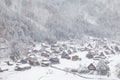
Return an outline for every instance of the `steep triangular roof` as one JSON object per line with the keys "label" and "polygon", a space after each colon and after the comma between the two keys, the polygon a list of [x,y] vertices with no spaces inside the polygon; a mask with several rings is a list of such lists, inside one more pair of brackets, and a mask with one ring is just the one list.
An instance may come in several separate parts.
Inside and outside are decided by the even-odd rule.
{"label": "steep triangular roof", "polygon": [[91,63],[88,67],[89,70],[96,70],[96,67]]}
{"label": "steep triangular roof", "polygon": [[101,52],[99,56],[105,56],[104,52]]}

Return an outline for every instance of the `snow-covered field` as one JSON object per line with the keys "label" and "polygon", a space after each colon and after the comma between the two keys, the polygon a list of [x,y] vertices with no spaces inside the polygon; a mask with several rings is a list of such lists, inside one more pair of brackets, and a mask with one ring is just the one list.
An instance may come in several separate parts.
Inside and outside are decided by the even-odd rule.
{"label": "snow-covered field", "polygon": [[[78,75],[71,73],[60,70],[50,67],[40,67],[42,66],[32,67],[31,69],[24,71],[16,71],[12,70],[14,69],[14,66],[11,66],[9,71],[4,72],[0,73],[0,80],[57,80],[55,79],[60,80],[117,80],[119,79],[115,79],[115,76],[107,77],[107,76],[91,75],[86,75],[86,74],[78,76]],[[53,65],[53,66],[61,69],[70,68],[74,68],[74,69],[79,67],[79,63],[80,64],[88,64],[92,62],[93,61],[86,58],[85,57],[86,53],[85,52],[83,53],[77,53],[75,54],[80,54],[79,57],[81,57],[83,61],[73,61],[65,59],[60,59],[60,64]],[[116,58],[116,60],[118,59],[117,55],[116,57],[113,57],[113,59]],[[112,63],[114,63],[114,64],[111,65],[113,65],[112,68],[114,65],[116,61]],[[114,74],[114,70],[110,70],[113,72]],[[86,62],[87,60],[87,63]]]}
{"label": "snow-covered field", "polygon": [[[109,61],[108,65],[110,69],[110,71],[108,73],[110,73],[109,76],[106,74],[105,76],[101,76],[97,74],[94,73],[98,70],[95,71],[95,69],[92,74],[90,72],[86,73],[81,73],[83,74],[79,73],[80,68],[81,69],[84,70],[84,68],[87,68],[88,71],[88,67],[91,63],[95,65],[96,66],[100,60],[96,60],[93,58],[91,59],[85,56],[90,52],[86,50],[87,51],[78,51],[74,53],[74,52],[71,54],[69,54],[70,59],[61,58],[61,53],[57,54],[57,56],[60,62],[59,64],[53,64],[52,66],[46,67],[36,66],[32,66],[32,68],[28,70],[22,71],[17,71],[13,70],[15,69],[15,64],[12,66],[2,65],[3,68],[8,67],[9,70],[8,71],[0,72],[0,80],[119,80],[116,75],[117,75],[116,73],[116,69],[115,65],[120,63],[119,61],[120,56],[119,52],[114,54],[110,53],[109,55],[105,55],[106,57],[105,61],[106,60]],[[72,57],[74,56],[78,56],[79,58],[79,59],[74,61],[73,59],[72,61]],[[39,51],[41,47],[40,46],[39,44],[35,49],[34,47],[35,51],[37,49]],[[108,47],[115,47],[113,46],[108,46],[107,44],[107,46],[110,50],[114,50],[110,48]],[[73,72],[68,70],[77,70],[77,72]],[[75,48],[77,49],[80,46],[74,47],[76,46],[71,46]],[[100,51],[102,51],[101,48],[95,48],[98,49]],[[39,54],[40,58],[42,57]],[[93,51],[95,50],[93,47]],[[50,51],[46,50],[49,52],[52,52]],[[67,44],[68,44],[68,43],[64,43]],[[69,44],[70,47],[71,45]],[[0,66],[1,68],[1,63]],[[97,53],[96,51],[95,53]],[[104,52],[104,49],[103,50]]]}
{"label": "snow-covered field", "polygon": [[[90,65],[89,64],[94,62],[94,60],[86,58],[86,56],[87,52],[80,52],[76,53],[69,56],[74,56],[75,55],[80,56],[78,57],[82,59],[81,60],[75,61],[64,59],[60,59],[60,64],[54,65],[55,66],[63,69],[66,68],[78,68],[81,64],[86,66]],[[86,62],[87,62],[87,63],[86,64]]]}
{"label": "snow-covered field", "polygon": [[41,67],[33,67],[32,69],[25,71],[19,72],[15,72],[17,71],[6,73],[7,72],[1,73],[0,74],[0,78],[3,78],[3,80],[57,80],[55,79],[60,80],[88,80],[83,78],[82,78],[78,76],[76,76],[72,74],[68,74],[65,72],[55,69],[49,67],[45,68]]}
{"label": "snow-covered field", "polygon": [[33,67],[32,69],[25,71],[19,72],[15,72],[17,71],[6,73],[6,72],[1,74],[0,72],[0,80],[114,80],[116,79],[111,79],[104,77],[99,78],[101,77],[99,76],[95,76],[85,75],[88,76],[91,78],[94,78],[92,79],[83,78],[77,75],[69,73],[55,69],[49,67],[45,68],[41,67]]}

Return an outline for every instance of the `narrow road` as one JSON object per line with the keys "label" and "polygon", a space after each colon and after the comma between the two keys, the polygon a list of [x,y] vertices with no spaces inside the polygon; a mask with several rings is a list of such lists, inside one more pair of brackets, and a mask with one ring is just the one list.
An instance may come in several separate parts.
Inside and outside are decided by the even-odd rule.
{"label": "narrow road", "polygon": [[82,78],[89,79],[94,79],[92,78],[91,78],[79,75],[80,74],[75,74],[71,72],[69,72],[63,69],[52,66],[50,67],[52,68],[63,71],[71,74],[76,75]]}
{"label": "narrow road", "polygon": [[95,78],[87,77],[83,76],[78,73],[73,73],[60,68],[53,66],[50,67],[61,71],[62,71],[75,75],[85,79],[96,80],[116,80],[114,79],[106,78],[108,79],[104,78]]}

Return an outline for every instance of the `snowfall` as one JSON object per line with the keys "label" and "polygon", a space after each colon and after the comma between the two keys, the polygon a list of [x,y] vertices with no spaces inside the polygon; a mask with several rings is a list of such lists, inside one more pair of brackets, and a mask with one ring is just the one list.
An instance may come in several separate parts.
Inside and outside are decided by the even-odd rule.
{"label": "snowfall", "polygon": [[[110,69],[110,76],[105,76],[86,74],[73,73],[66,71],[67,68],[72,69],[77,69],[81,66],[80,65],[88,66],[91,63],[96,64],[96,61],[95,60],[86,58],[86,54],[89,52],[85,51],[83,52],[78,52],[70,55],[70,56],[74,56],[75,55],[80,56],[78,57],[82,59],[81,60],[75,61],[64,59],[63,60],[60,56],[59,58],[60,60],[60,64],[56,64],[48,67],[34,66],[32,66],[32,68],[28,70],[22,71],[16,71],[14,70],[16,65],[10,66],[4,65],[0,65],[1,68],[1,66],[5,67],[3,68],[8,67],[9,70],[8,71],[0,72],[0,80],[119,80],[116,76],[116,72],[115,65],[119,63],[120,59],[120,54],[114,55],[111,54],[111,56],[108,60],[110,61],[109,65]],[[39,46],[38,47],[39,49]]]}
{"label": "snowfall", "polygon": [[[108,65],[110,65],[112,70],[111,71],[111,76],[109,77],[105,76],[93,75],[80,75],[79,73],[79,75],[72,73],[67,72],[63,70],[61,70],[69,67],[70,68],[74,68],[74,69],[79,67],[80,64],[84,64],[86,65],[92,62],[92,60],[90,60],[86,58],[85,59],[86,52],[82,53],[75,53],[77,54],[81,54],[79,55],[82,59],[82,61],[73,61],[65,59],[60,59],[60,64],[53,65],[53,67],[49,66],[51,67],[43,67],[39,66],[33,67],[31,69],[24,71],[14,71],[14,67],[16,66],[7,66],[9,67],[9,71],[1,72],[0,75],[0,80],[120,80],[115,77],[115,71],[114,66],[118,61],[119,63],[119,59],[120,55],[115,56],[111,58],[111,60],[115,60],[110,64]],[[59,68],[61,69],[56,69]],[[58,67],[56,68],[54,67]]]}
{"label": "snowfall", "polygon": [[[13,71],[1,73],[0,75],[1,79],[0,80],[57,80],[55,79],[60,80],[101,80],[99,79],[104,80],[115,80],[117,79],[112,79],[105,77],[97,76],[83,75],[79,76],[74,74],[65,72],[63,71],[48,67],[47,68],[43,67],[33,67],[32,69],[20,72]],[[90,78],[92,79],[89,79]]]}

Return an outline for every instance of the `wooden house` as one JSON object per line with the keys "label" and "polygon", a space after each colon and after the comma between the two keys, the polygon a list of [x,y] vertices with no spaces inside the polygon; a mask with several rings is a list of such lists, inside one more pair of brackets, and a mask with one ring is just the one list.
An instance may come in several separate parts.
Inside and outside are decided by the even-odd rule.
{"label": "wooden house", "polygon": [[61,55],[61,58],[68,58],[69,56],[67,52],[65,51],[63,51]]}
{"label": "wooden house", "polygon": [[50,58],[51,65],[52,64],[59,64],[60,63],[59,58],[55,57],[56,58]]}

